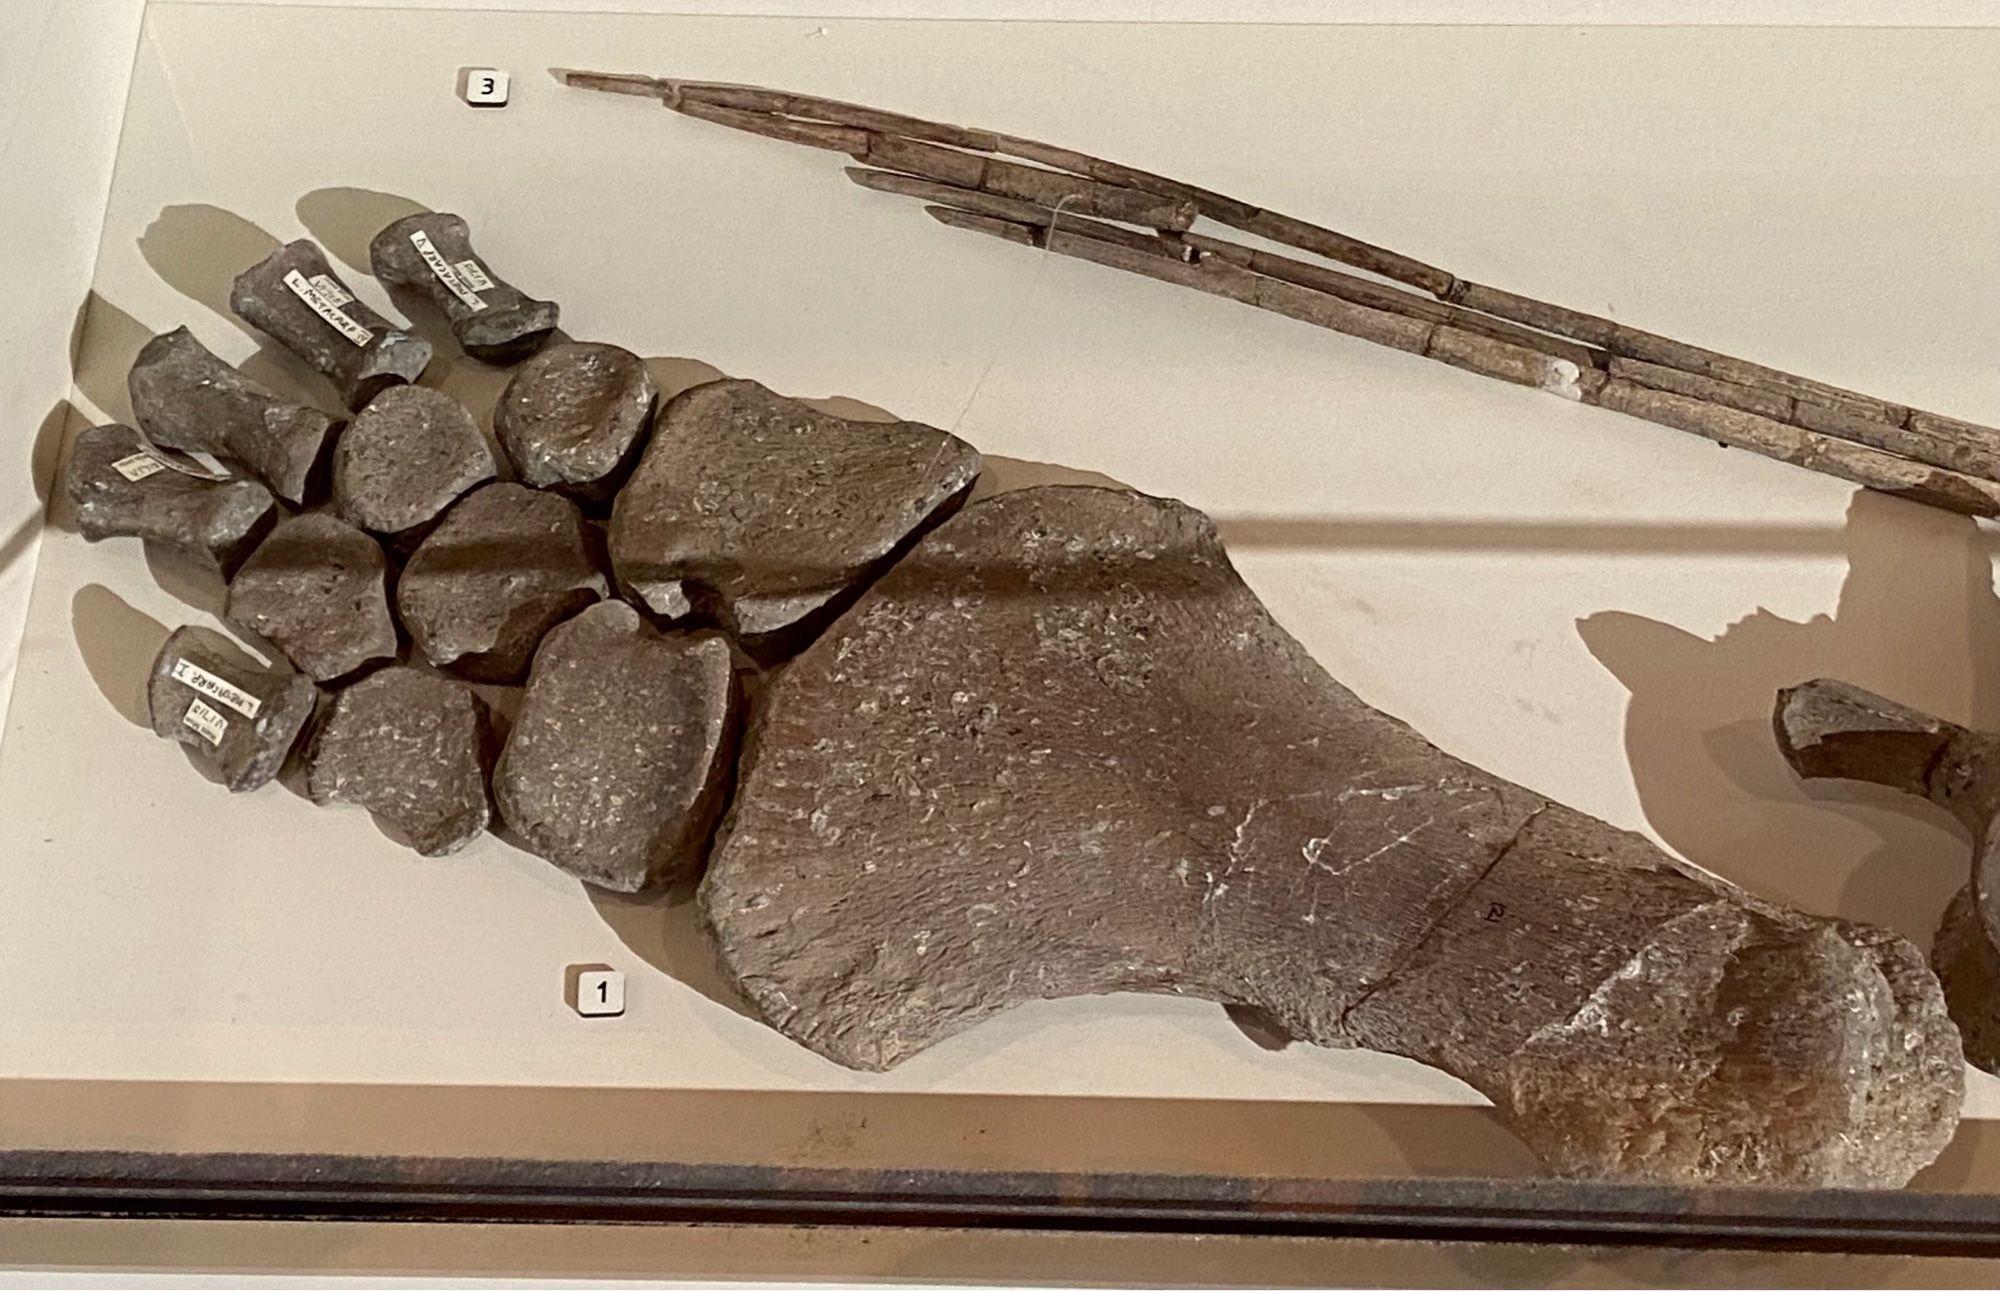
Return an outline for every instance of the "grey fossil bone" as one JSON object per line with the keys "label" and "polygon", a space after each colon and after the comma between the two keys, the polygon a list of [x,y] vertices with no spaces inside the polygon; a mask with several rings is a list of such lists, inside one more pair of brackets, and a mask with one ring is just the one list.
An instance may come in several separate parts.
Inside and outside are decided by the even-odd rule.
{"label": "grey fossil bone", "polygon": [[416,645],[430,662],[482,682],[513,682],[526,672],[541,640],[551,627],[602,597],[608,584],[595,559],[595,541],[574,504],[561,497],[508,482],[485,485],[456,504],[410,556],[397,586],[397,610]]}
{"label": "grey fossil bone", "polygon": [[127,379],[136,423],[157,446],[207,453],[240,465],[288,503],[300,504],[314,485],[317,470],[338,421],[316,409],[287,401],[251,380],[207,349],[185,326],[154,337],[140,351]]}
{"label": "grey fossil bone", "polygon": [[869,423],[826,414],[747,380],[724,380],[696,386],[667,403],[633,477],[617,497],[610,529],[610,555],[622,589],[668,619],[706,606],[756,651],[809,632],[886,565],[900,545],[961,502],[979,475],[981,457],[969,444],[941,430],[911,422]]}
{"label": "grey fossil bone", "polygon": [[473,414],[450,395],[421,386],[396,386],[383,391],[352,420],[335,445],[332,463],[332,501],[343,519],[398,546],[407,546],[425,534],[431,524],[465,493],[495,478],[499,465]]}
{"label": "grey fossil bone", "polygon": [[230,296],[231,309],[247,322],[277,340],[332,382],[348,409],[358,411],[389,385],[417,382],[433,355],[429,342],[398,327],[364,303],[337,277],[318,246],[306,239],[289,242],[233,280]]}
{"label": "grey fossil bone", "polygon": [[558,324],[559,308],[554,302],[531,298],[494,274],[473,248],[467,223],[459,214],[426,212],[403,217],[383,228],[370,243],[370,262],[375,276],[383,282],[421,292],[445,315],[461,348],[472,357],[491,364],[512,364],[528,357],[548,341]]}
{"label": "grey fossil bone", "polygon": [[1994,828],[2000,812],[2000,737],[1959,726],[1837,680],[1818,679],[1779,692],[1773,719],[1784,757],[1802,777],[1858,780],[1881,784],[1930,801],[1955,816],[1972,837],[1971,879],[1947,907],[1933,943],[1932,960],[1953,1018],[1961,1031],[1967,1060],[1987,1072],[2000,1072],[2000,903],[2000,831]]}
{"label": "grey fossil bone", "polygon": [[570,342],[552,346],[523,363],[504,388],[494,410],[494,431],[524,484],[551,488],[582,500],[602,502],[612,496],[629,473],[654,417],[659,388],[641,358],[617,346],[593,342]]}
{"label": "grey fossil bone", "polygon": [[1789,912],[1681,865],[1648,842],[1451,757],[1337,684],[1278,626],[1233,571],[1207,517],[1173,501],[1099,488],[1043,487],[972,504],[927,535],[775,679],[747,741],[738,790],[700,893],[728,975],[772,1026],[847,1067],[884,1069],[993,1014],[1027,1000],[1116,991],[1172,992],[1258,1009],[1288,1035],[1324,1045],[1379,1048],[1443,1068],[1475,1086],[1549,1166],[1564,1174],[1679,1183],[1897,1185],[1935,1157],[1954,1131],[1964,1084],[1958,1036],[1917,950],[1885,932]]}
{"label": "grey fossil bone", "polygon": [[110,424],[87,429],[78,436],[65,465],[65,491],[73,506],[75,527],[89,541],[122,536],[138,537],[182,550],[227,576],[273,527],[279,513],[270,492],[254,480],[236,479],[220,482],[194,477],[172,468],[129,426]]}
{"label": "grey fossil bone", "polygon": [[346,803],[366,808],[424,856],[443,856],[459,850],[485,829],[491,815],[488,781],[494,753],[486,706],[469,687],[444,676],[399,664],[378,671],[335,693],[328,716],[315,733],[308,756],[307,791],[317,804]]}
{"label": "grey fossil bone", "polygon": [[277,775],[315,708],[318,692],[310,679],[283,664],[269,669],[250,667],[207,644],[199,630],[183,627],[170,634],[155,659],[148,682],[148,712],[154,732],[187,748],[199,768],[234,792],[253,791]]}
{"label": "grey fossil bone", "polygon": [[494,793],[502,817],[536,854],[597,887],[628,893],[657,888],[695,873],[727,795],[736,743],[737,690],[730,645],[720,634],[654,634],[631,605],[605,600],[550,630],[536,654],[521,707],[495,772]]}
{"label": "grey fossil bone", "polygon": [[226,614],[231,621],[276,645],[298,669],[318,681],[332,681],[397,654],[398,638],[388,605],[386,556],[373,538],[331,514],[307,513],[281,522],[237,571],[229,586]]}

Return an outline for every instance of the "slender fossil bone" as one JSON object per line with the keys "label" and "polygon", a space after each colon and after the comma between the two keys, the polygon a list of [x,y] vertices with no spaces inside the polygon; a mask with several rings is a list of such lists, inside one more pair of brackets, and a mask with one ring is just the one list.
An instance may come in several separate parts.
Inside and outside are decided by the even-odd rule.
{"label": "slender fossil bone", "polygon": [[[1870,487],[1974,515],[2000,515],[2000,430],[1933,414],[1480,283],[1368,242],[1180,181],[1045,143],[814,96],[767,88],[571,70],[563,78],[574,87],[654,98],[686,115],[781,140],[846,153],[865,164],[846,173],[865,187],[918,198],[939,222],[1216,294],[1487,375],[1591,402]],[[1385,284],[1190,230],[1195,218],[1204,218],[1390,280]]]}

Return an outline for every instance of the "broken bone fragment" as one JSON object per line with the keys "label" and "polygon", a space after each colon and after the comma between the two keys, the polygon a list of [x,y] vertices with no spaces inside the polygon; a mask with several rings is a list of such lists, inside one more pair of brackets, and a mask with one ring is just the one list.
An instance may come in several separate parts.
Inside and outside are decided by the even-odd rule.
{"label": "broken bone fragment", "polygon": [[383,282],[421,292],[448,318],[460,347],[473,358],[492,364],[512,364],[530,355],[548,341],[558,323],[559,309],[555,303],[530,297],[496,276],[473,249],[467,223],[459,214],[426,212],[403,217],[382,229],[370,243],[370,263],[375,276]]}
{"label": "broken bone fragment", "polygon": [[494,775],[495,798],[502,817],[535,853],[590,884],[615,891],[638,892],[672,883],[696,873],[724,800],[733,770],[737,695],[731,649],[719,633],[658,635],[625,602],[605,600],[550,630],[536,654],[519,713]]}
{"label": "broken bone fragment", "polygon": [[433,355],[430,343],[394,325],[359,299],[333,272],[320,248],[304,238],[284,245],[234,280],[230,295],[230,308],[247,322],[278,341],[332,382],[348,409],[358,411],[388,386],[417,381]]}
{"label": "broken bone fragment", "polygon": [[2000,831],[1994,828],[2000,812],[2000,738],[1945,721],[1841,681],[1820,678],[1779,692],[1774,713],[1777,740],[1786,759],[1803,778],[1870,781],[1928,800],[1955,816],[1973,838],[1969,882],[1947,907],[1934,940],[1931,959],[1952,1016],[1961,1031],[1967,1061],[1987,1072],[2000,1072],[2000,920]]}
{"label": "broken bone fragment", "polygon": [[128,387],[137,424],[157,446],[203,452],[240,465],[288,503],[300,504],[314,485],[316,471],[337,421],[318,410],[288,401],[252,381],[206,348],[185,326],[152,338],[141,350],[128,376]]}
{"label": "broken bone fragment", "polygon": [[512,483],[492,483],[476,490],[454,506],[410,556],[397,586],[397,609],[415,644],[434,665],[453,668],[475,681],[516,682],[526,670],[548,629],[604,596],[608,585],[595,557],[594,541],[575,505],[560,496]]}
{"label": "broken bone fragment", "polygon": [[696,386],[668,403],[632,479],[619,494],[610,525],[610,554],[620,585],[659,615],[673,618],[705,605],[753,648],[810,633],[879,572],[909,539],[960,503],[980,473],[980,455],[969,444],[941,430],[911,422],[865,423],[823,413],[748,380],[725,380]]}
{"label": "broken bone fragment", "polygon": [[284,665],[269,669],[252,667],[207,643],[199,630],[184,627],[172,632],[155,658],[148,684],[148,712],[154,733],[184,746],[201,772],[235,792],[254,790],[275,777],[314,710],[318,692],[310,679]]}
{"label": "broken bone fragment", "polygon": [[641,358],[617,346],[592,342],[572,342],[552,346],[521,365],[502,392],[494,411],[495,433],[523,483],[557,490],[589,502],[608,499],[623,481],[642,446],[644,433],[652,421],[658,397],[658,387]]}
{"label": "broken bone fragment", "polygon": [[354,418],[335,445],[332,470],[332,491],[335,508],[346,521],[397,544],[412,542],[465,493],[495,478],[499,465],[473,414],[453,397],[422,386],[395,386],[385,390]]}
{"label": "broken bone fragment", "polygon": [[138,432],[129,426],[110,424],[83,430],[72,447],[65,469],[65,491],[74,509],[74,524],[87,541],[124,536],[138,537],[183,551],[227,576],[269,532],[279,512],[267,488],[249,478],[217,481],[184,473],[148,447]]}
{"label": "broken bone fragment", "polygon": [[880,1070],[1019,1002],[1113,991],[1168,991],[1257,1009],[1288,1035],[1326,1045],[1376,1047],[1440,1067],[1477,1087],[1543,1161],[1566,1174],[1671,1183],[1897,1185],[1935,1157],[1955,1129],[1964,1078],[1957,1034],[1916,951],[1890,934],[1786,911],[1679,865],[1648,842],[1451,757],[1333,681],[1236,577],[1207,517],[1173,501],[1099,488],[1041,486],[977,502],[929,533],[771,683],[700,898],[728,974],[771,1025],[837,1063]]}
{"label": "broken bone fragment", "polygon": [[399,664],[378,671],[336,693],[329,712],[313,739],[307,772],[308,792],[317,804],[343,803],[362,806],[421,855],[440,856],[457,851],[486,828],[491,816],[488,782],[492,761],[492,744],[485,704],[466,686],[444,676]]}
{"label": "broken bone fragment", "polygon": [[388,606],[386,557],[373,538],[334,516],[311,512],[281,522],[243,564],[229,585],[226,613],[230,621],[276,645],[298,670],[319,681],[332,681],[397,654],[398,639]]}

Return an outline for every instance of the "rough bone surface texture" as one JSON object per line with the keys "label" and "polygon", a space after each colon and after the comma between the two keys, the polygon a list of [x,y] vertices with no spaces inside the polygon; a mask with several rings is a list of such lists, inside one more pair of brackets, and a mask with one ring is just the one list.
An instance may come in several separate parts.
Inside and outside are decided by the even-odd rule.
{"label": "rough bone surface texture", "polygon": [[272,528],[278,512],[270,492],[253,480],[210,481],[179,472],[149,451],[134,428],[113,423],[84,430],[73,445],[65,469],[65,491],[73,506],[76,529],[89,541],[122,536],[138,537],[183,551],[227,576]]}
{"label": "rough bone surface texture", "polygon": [[375,276],[383,282],[421,292],[448,318],[460,347],[473,358],[492,364],[511,364],[529,356],[547,342],[558,324],[559,308],[555,303],[530,297],[496,276],[473,249],[466,221],[456,213],[426,212],[401,218],[382,229],[370,244],[370,261]]}
{"label": "rough bone surface texture", "polygon": [[1127,990],[1175,992],[1258,1009],[1297,1039],[1390,1050],[1451,1071],[1484,1093],[1550,1167],[1567,1174],[1657,1181],[1838,1185],[1898,1185],[1935,1156],[1955,1128],[1964,1077],[1957,1034],[1918,952],[1886,933],[1787,912],[1680,866],[1649,843],[1451,757],[1339,686],[1277,625],[1232,570],[1207,518],[1181,504],[1115,490],[1051,486],[1004,494],[966,509],[928,535],[779,676],[764,699],[701,897],[729,975],[772,1025],[840,1064],[878,1070],[1023,1000]]}
{"label": "rough bone surface texture", "polygon": [[456,504],[409,558],[398,585],[397,604],[403,623],[427,659],[439,666],[450,666],[476,681],[516,682],[526,670],[548,629],[603,596],[608,584],[595,559],[593,539],[576,507],[562,497],[511,483],[494,483],[481,488]]}
{"label": "rough bone surface texture", "polygon": [[311,512],[280,523],[237,572],[228,589],[227,614],[231,621],[275,644],[298,669],[318,681],[330,681],[397,654],[398,638],[387,600],[385,555],[373,538],[334,516]]}
{"label": "rough bone surface texture", "polygon": [[363,806],[391,831],[424,856],[441,856],[457,851],[484,830],[491,816],[488,785],[493,749],[486,706],[467,686],[439,675],[399,664],[379,671],[337,693],[327,717],[315,736],[309,757],[308,792],[316,804],[345,803]]}
{"label": "rough bone surface texture", "polygon": [[1970,1062],[1988,1072],[2000,1072],[2000,903],[2000,831],[1994,828],[2000,809],[2000,738],[1944,721],[1841,681],[1819,679],[1779,692],[1774,722],[1781,750],[1801,777],[1867,780],[1931,801],[1954,815],[1972,836],[1971,879],[1948,906],[1933,943],[1932,961]]}
{"label": "rough bone surface texture", "polygon": [[332,486],[334,505],[344,519],[400,545],[412,543],[461,496],[496,477],[497,461],[473,414],[454,398],[423,386],[395,386],[380,393],[348,426],[334,447]]}
{"label": "rough bone surface texture", "polygon": [[362,302],[336,277],[319,247],[303,238],[287,244],[234,279],[229,305],[241,318],[278,341],[330,380],[349,409],[358,411],[384,389],[395,384],[414,383],[428,366],[432,352],[430,343],[396,326]]}
{"label": "rough bone surface texture", "polygon": [[658,387],[641,358],[617,346],[576,341],[553,346],[524,363],[506,385],[494,410],[494,430],[524,484],[556,489],[586,501],[604,501],[616,491],[636,458],[657,405]]}
{"label": "rough bone surface texture", "polygon": [[718,634],[658,636],[622,601],[605,601],[585,610],[549,632],[536,654],[521,709],[498,765],[494,788],[501,817],[538,855],[595,886],[629,893],[662,886],[695,873],[725,800],[735,752],[736,689],[730,644]]}
{"label": "rough bone surface texture", "polygon": [[866,584],[910,537],[961,501],[980,473],[980,456],[969,444],[940,430],[912,422],[866,423],[823,413],[748,380],[727,380],[696,386],[669,402],[633,477],[618,497],[610,530],[611,558],[621,586],[659,615],[673,619],[699,607],[715,615],[754,649],[815,631],[854,592]]}
{"label": "rough bone surface texture", "polygon": [[318,410],[286,401],[248,378],[216,356],[184,327],[156,336],[142,348],[127,378],[136,422],[155,444],[176,449],[205,452],[239,464],[285,501],[299,505],[313,487],[316,470],[337,421]]}
{"label": "rough bone surface texture", "polygon": [[315,708],[318,691],[309,678],[285,666],[268,669],[251,667],[206,643],[198,630],[182,627],[171,634],[156,657],[148,682],[149,719],[156,734],[186,747],[201,771],[236,793],[254,790],[275,777]]}

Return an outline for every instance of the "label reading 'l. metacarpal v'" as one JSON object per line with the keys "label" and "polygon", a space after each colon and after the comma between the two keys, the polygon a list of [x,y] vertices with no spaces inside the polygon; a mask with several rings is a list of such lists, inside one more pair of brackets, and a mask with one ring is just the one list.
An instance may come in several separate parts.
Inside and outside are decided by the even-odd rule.
{"label": "label reading 'l. metacarpal v'", "polygon": [[171,677],[201,694],[214,699],[248,718],[255,718],[261,707],[261,700],[185,659],[176,659],[170,671]]}

